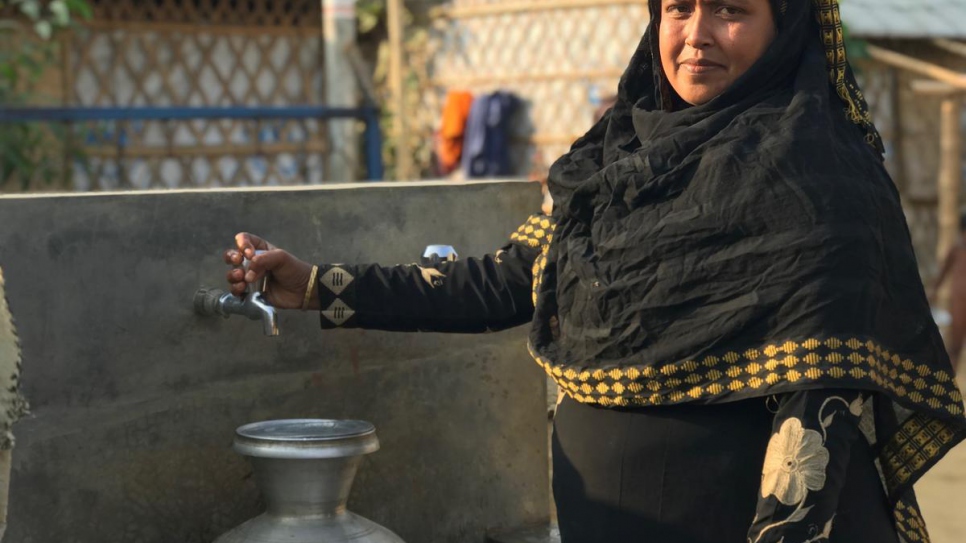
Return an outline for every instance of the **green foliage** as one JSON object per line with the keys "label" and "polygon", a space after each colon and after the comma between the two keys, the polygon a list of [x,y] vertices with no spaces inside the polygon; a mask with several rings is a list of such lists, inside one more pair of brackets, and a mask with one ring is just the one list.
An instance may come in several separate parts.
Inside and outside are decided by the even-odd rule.
{"label": "green foliage", "polygon": [[386,4],[385,0],[358,0],[356,7],[357,11],[358,30],[360,34],[366,34],[372,31],[382,22],[386,8]]}
{"label": "green foliage", "polygon": [[[866,46],[867,42],[863,40],[852,37],[847,24],[843,23],[843,27],[845,38],[846,50],[851,61],[866,59],[868,58],[868,54]],[[840,4],[841,4],[848,0],[840,0]]]}
{"label": "green foliage", "polygon": [[[47,101],[51,98],[38,91],[37,85],[46,72],[58,63],[58,44],[56,40],[59,33],[70,28],[78,18],[86,19],[91,17],[91,9],[85,0],[0,0],[0,102],[4,107],[34,105]],[[67,127],[55,124],[14,123],[0,125],[0,186],[4,186],[12,179],[18,180],[24,189],[35,179],[39,178],[49,184],[65,173],[63,166],[64,146],[70,140]]]}

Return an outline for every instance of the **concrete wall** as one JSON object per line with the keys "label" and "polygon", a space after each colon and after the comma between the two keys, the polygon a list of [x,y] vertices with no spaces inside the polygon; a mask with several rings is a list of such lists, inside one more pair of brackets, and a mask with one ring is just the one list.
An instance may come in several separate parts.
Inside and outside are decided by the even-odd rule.
{"label": "concrete wall", "polygon": [[482,542],[484,530],[541,521],[548,513],[545,389],[542,373],[525,352],[526,329],[476,336],[383,333],[349,330],[321,333],[317,313],[283,313],[280,338],[263,337],[259,322],[195,317],[191,298],[199,285],[221,286],[226,269],[219,256],[238,230],[251,230],[311,261],[413,263],[427,243],[451,243],[465,256],[494,251],[540,203],[536,183],[391,184],[266,191],[166,192],[46,197],[0,197],[0,263],[7,276],[8,296],[22,337],[25,365],[24,388],[34,414],[18,425],[8,543],[205,543],[261,510],[247,463],[229,449],[236,426],[264,419],[304,417],[365,419],[375,423],[383,449],[367,458],[357,480],[349,508],[397,531],[408,542]]}

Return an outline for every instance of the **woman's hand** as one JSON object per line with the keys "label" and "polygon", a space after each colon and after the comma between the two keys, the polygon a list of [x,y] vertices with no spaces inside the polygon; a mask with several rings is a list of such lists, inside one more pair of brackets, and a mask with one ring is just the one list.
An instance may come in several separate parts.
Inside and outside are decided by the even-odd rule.
{"label": "woman's hand", "polygon": [[[235,268],[228,272],[226,278],[230,285],[230,292],[237,296],[243,295],[249,284],[260,284],[261,279],[269,274],[264,296],[267,302],[279,309],[301,309],[307,289],[311,288],[313,292],[309,295],[309,309],[318,309],[318,298],[314,295],[315,285],[308,285],[311,274],[312,266],[255,235],[247,233],[240,233],[235,236],[235,247],[227,250],[224,255],[225,262]],[[247,273],[241,268],[244,258],[248,258],[251,262]],[[262,254],[256,255],[256,251],[267,251]]]}

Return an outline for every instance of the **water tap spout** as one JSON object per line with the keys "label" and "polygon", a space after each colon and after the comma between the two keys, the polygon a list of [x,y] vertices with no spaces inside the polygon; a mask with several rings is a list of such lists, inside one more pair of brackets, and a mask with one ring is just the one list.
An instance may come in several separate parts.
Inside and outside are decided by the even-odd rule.
{"label": "water tap spout", "polygon": [[256,291],[248,293],[242,298],[220,289],[208,288],[201,288],[196,293],[194,299],[194,307],[197,314],[204,315],[219,315],[227,318],[232,315],[239,315],[244,316],[251,320],[261,321],[263,325],[263,331],[266,336],[279,336],[277,309],[265,301],[263,292]]}
{"label": "water tap spout", "polygon": [[257,292],[249,295],[243,304],[247,316],[253,320],[261,320],[263,324],[263,329],[266,336],[279,336],[277,312],[275,308],[264,300],[262,292]]}
{"label": "water tap spout", "polygon": [[[226,318],[233,314],[244,316],[252,320],[260,320],[263,325],[263,329],[265,336],[279,336],[277,310],[264,299],[264,293],[267,277],[264,277],[259,286],[249,285],[248,290],[242,298],[220,289],[201,288],[195,293],[194,304],[196,313],[203,315],[220,315]],[[247,258],[243,260],[242,269],[247,272],[251,263]],[[266,251],[256,251],[256,255],[264,253]]]}

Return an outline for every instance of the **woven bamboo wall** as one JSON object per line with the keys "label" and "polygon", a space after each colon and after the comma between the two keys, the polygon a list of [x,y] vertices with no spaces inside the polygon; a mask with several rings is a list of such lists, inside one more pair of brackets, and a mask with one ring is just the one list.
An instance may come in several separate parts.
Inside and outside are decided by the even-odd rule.
{"label": "woven bamboo wall", "polygon": [[569,149],[570,144],[589,128],[600,100],[616,92],[619,77],[634,51],[648,23],[647,1],[641,0],[454,0],[442,12],[433,27],[428,75],[424,83],[424,107],[418,114],[417,124],[427,130],[436,125],[448,89],[466,89],[476,94],[498,90],[510,90],[525,101],[525,111],[517,117],[519,123],[514,128],[514,162],[517,173],[526,174],[533,164],[544,167]]}
{"label": "woven bamboo wall", "polygon": [[[886,165],[900,190],[922,276],[928,286],[938,274],[938,183],[940,152],[940,114],[941,100],[933,96],[923,96],[912,91],[912,82],[923,77],[872,62],[859,62],[859,79],[870,103],[875,123],[882,133],[887,147]],[[966,73],[966,58],[937,49],[926,40],[895,40],[876,43],[895,51],[938,65]]]}
{"label": "woven bamboo wall", "polygon": [[939,103],[936,99],[915,97],[909,87],[915,76],[877,63],[860,63],[859,79],[870,105],[873,117],[886,145],[886,165],[901,192],[903,204],[923,278],[928,284],[937,275],[938,267],[935,256],[938,239],[937,192],[939,133]]}
{"label": "woven bamboo wall", "polygon": [[[322,98],[322,53],[320,1],[314,0],[236,2],[229,0],[94,0],[95,20],[70,37],[64,62],[66,104],[87,107],[122,106],[273,106],[321,104]],[[87,160],[75,168],[74,183],[78,190],[170,188],[295,184],[321,182],[323,157],[327,149],[322,122],[310,119],[299,121],[153,121],[90,123],[78,128]]]}
{"label": "woven bamboo wall", "polygon": [[320,2],[313,0],[268,1],[206,0],[89,0],[99,24],[124,22],[131,23],[157,22],[166,24],[179,23],[193,25],[198,24],[252,26],[317,28],[321,17]]}

